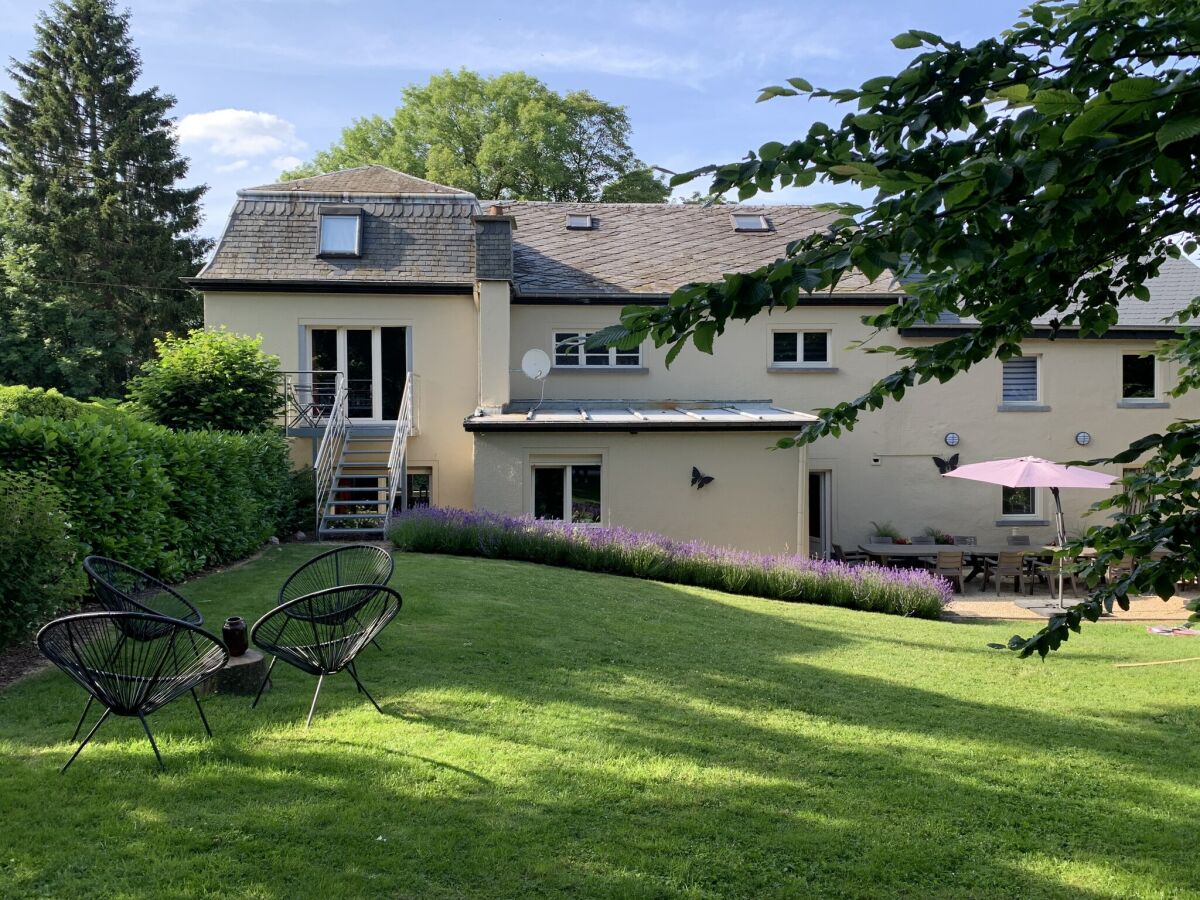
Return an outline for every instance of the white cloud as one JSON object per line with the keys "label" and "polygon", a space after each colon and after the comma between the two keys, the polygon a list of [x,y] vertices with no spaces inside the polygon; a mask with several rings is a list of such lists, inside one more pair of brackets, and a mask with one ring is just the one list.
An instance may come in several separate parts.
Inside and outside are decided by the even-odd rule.
{"label": "white cloud", "polygon": [[215,171],[219,173],[230,173],[239,171],[249,166],[249,161],[245,159],[239,159],[232,162],[224,164],[215,165]]}
{"label": "white cloud", "polygon": [[303,150],[308,146],[297,137],[294,124],[272,113],[230,108],[186,115],[177,123],[176,130],[182,145],[201,145],[214,155],[236,157],[254,157]]}
{"label": "white cloud", "polygon": [[279,171],[283,171],[296,168],[304,163],[304,160],[299,157],[288,155],[273,158],[270,162],[270,167]]}

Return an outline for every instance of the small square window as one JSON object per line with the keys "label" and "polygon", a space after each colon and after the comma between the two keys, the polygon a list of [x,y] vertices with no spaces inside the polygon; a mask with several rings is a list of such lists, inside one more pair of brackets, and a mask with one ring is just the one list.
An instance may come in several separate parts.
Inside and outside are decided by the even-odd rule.
{"label": "small square window", "polygon": [[554,366],[580,366],[582,358],[580,340],[580,335],[576,333],[554,333]]}
{"label": "small square window", "polygon": [[424,508],[431,506],[432,494],[432,468],[415,468],[409,470],[406,474],[405,496],[407,509]]}
{"label": "small square window", "polygon": [[1037,502],[1036,489],[1029,487],[1002,487],[1002,516],[1018,518],[1034,518],[1037,514]]}
{"label": "small square window", "polygon": [[776,331],[772,333],[771,358],[772,364],[778,366],[812,367],[819,368],[828,367],[830,363],[830,351],[829,347],[830,335],[829,331]]}
{"label": "small square window", "polygon": [[319,218],[319,256],[360,256],[361,218],[360,214],[322,214]]}
{"label": "small square window", "polygon": [[1156,362],[1153,356],[1145,356],[1134,354],[1123,354],[1122,359],[1122,399],[1141,400],[1152,400],[1156,398]]}
{"label": "small square window", "polygon": [[597,463],[579,463],[567,465],[543,466],[533,466],[533,513],[535,518],[563,521],[569,521],[575,524],[600,524],[601,518],[602,467]]}
{"label": "small square window", "polygon": [[1006,403],[1019,403],[1036,404],[1039,400],[1039,356],[1019,357],[1003,361],[1002,388],[1002,400]]}
{"label": "small square window", "polygon": [[594,229],[595,225],[593,217],[586,214],[568,214],[566,217],[566,227],[570,230],[589,230]]}
{"label": "small square window", "polygon": [[764,232],[770,230],[766,217],[759,214],[752,214],[734,213],[732,216],[734,230],[740,232]]}

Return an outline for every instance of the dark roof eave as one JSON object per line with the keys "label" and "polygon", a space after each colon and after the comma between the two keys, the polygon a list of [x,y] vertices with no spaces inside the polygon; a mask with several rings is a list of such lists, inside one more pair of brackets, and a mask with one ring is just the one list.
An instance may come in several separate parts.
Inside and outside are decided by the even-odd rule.
{"label": "dark roof eave", "polygon": [[184,278],[183,282],[197,291],[223,292],[318,293],[416,294],[459,295],[471,295],[474,291],[474,282],[422,282],[274,279],[232,279]]}
{"label": "dark roof eave", "polygon": [[[632,304],[649,305],[664,305],[671,295],[667,293],[605,293],[577,294],[562,292],[533,293],[523,292],[517,286],[511,303],[518,305],[610,305],[622,306]],[[845,307],[891,305],[903,299],[904,295],[899,293],[846,293],[807,297],[796,307]]]}
{"label": "dark roof eave", "polygon": [[[1050,328],[1035,328],[1029,339],[1093,340],[1099,339],[1114,340],[1124,340],[1159,339],[1177,334],[1177,326],[1127,326],[1111,328],[1101,336],[1081,337],[1077,329],[1064,329],[1054,333]],[[900,329],[899,333],[902,337],[915,338],[951,338],[974,332],[979,327],[972,325],[946,325],[942,326],[922,326]]]}

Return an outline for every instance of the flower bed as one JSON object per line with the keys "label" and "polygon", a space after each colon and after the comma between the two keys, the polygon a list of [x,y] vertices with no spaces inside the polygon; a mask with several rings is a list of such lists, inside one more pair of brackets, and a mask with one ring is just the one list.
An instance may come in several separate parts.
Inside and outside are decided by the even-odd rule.
{"label": "flower bed", "polygon": [[697,586],[732,593],[935,619],[952,597],[949,582],[923,570],[886,568],[873,565],[855,566],[788,555],[764,555],[715,547],[698,542],[679,542],[659,535],[620,528],[585,526],[445,508],[410,510],[392,519],[387,534],[398,550],[507,559]]}

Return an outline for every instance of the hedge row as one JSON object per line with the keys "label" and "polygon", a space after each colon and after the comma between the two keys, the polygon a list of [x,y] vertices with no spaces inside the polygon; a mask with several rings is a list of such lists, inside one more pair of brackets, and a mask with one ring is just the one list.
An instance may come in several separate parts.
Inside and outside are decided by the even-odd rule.
{"label": "hedge row", "polygon": [[293,489],[285,440],[276,431],[241,434],[213,431],[174,431],[110,411],[104,416],[83,415],[69,420],[0,414],[0,466],[7,470],[39,474],[61,490],[73,527],[90,552],[110,556],[174,580],[203,568],[244,557],[261,546],[291,509]]}
{"label": "hedge row", "polygon": [[80,566],[83,548],[74,532],[62,492],[43,478],[31,474],[0,471],[0,573],[4,574],[0,586],[0,610],[0,646],[28,634],[48,618],[73,605],[84,589],[84,577]]}

